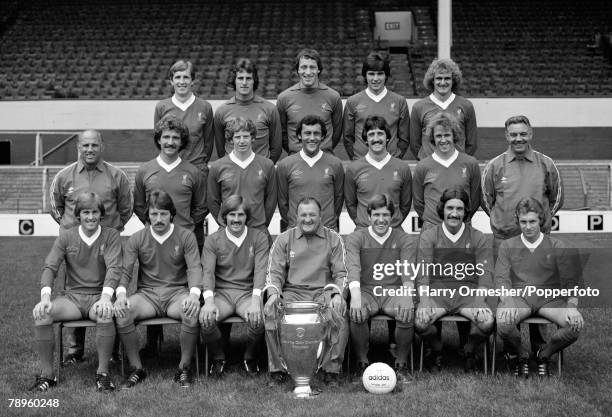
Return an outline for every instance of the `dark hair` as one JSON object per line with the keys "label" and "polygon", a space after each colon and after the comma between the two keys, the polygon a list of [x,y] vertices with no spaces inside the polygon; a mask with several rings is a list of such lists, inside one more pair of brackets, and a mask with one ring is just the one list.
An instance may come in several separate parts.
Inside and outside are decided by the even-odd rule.
{"label": "dark hair", "polygon": [[252,140],[255,140],[257,135],[257,129],[253,121],[247,118],[242,117],[238,117],[228,121],[225,126],[224,132],[226,141],[231,141],[235,133],[243,130],[249,132]]}
{"label": "dark hair", "polygon": [[452,131],[453,137],[453,142],[458,143],[463,137],[463,133],[456,118],[452,114],[444,112],[440,112],[433,117],[428,123],[426,127],[426,131],[425,136],[428,137],[432,145],[435,145],[434,134],[434,128],[437,126],[441,126]]}
{"label": "dark hair", "polygon": [[325,138],[327,134],[327,131],[325,123],[319,116],[315,115],[307,115],[301,119],[298,123],[296,129],[296,135],[301,136],[302,130],[303,125],[314,125],[318,124],[321,128],[322,137]]}
{"label": "dark hair", "polygon": [[79,218],[82,210],[86,209],[97,208],[100,212],[102,218],[105,214],[105,208],[101,198],[95,193],[91,192],[84,192],[79,194],[76,200],[74,211],[75,218]]}
{"label": "dark hair", "polygon": [[192,81],[195,80],[196,76],[195,71],[196,73],[195,67],[191,61],[184,59],[182,59],[177,61],[169,68],[168,73],[168,77],[171,81],[175,73],[181,71],[189,71]]}
{"label": "dark hair", "polygon": [[470,209],[470,201],[468,193],[463,189],[455,187],[443,191],[437,206],[437,213],[440,219],[444,220],[444,209],[445,205],[449,200],[454,199],[458,199],[462,201],[464,205],[464,209],[466,216]]}
{"label": "dark hair", "polygon": [[319,54],[315,49],[307,48],[303,49],[297,54],[295,62],[295,68],[296,72],[299,70],[300,59],[305,58],[312,59],[316,61],[318,70],[319,70],[319,76],[323,70],[322,62],[321,58]]}
{"label": "dark hair", "polygon": [[505,130],[507,131],[509,126],[515,124],[524,124],[530,128],[531,130],[531,125],[529,120],[526,116],[522,115],[516,115],[518,116],[513,116],[509,118],[505,121]]}
{"label": "dark hair", "polygon": [[230,212],[235,211],[242,207],[246,215],[246,221],[248,222],[251,217],[251,211],[249,206],[241,195],[234,194],[229,196],[222,202],[220,210],[221,219],[222,219],[227,223],[226,217]]}
{"label": "dark hair", "polygon": [[168,193],[161,189],[155,189],[151,191],[148,199],[146,212],[145,215],[148,220],[149,216],[149,209],[154,208],[161,210],[169,210],[172,218],[176,215],[176,209],[172,199]]}
{"label": "dark hair", "polygon": [[452,87],[451,89],[453,93],[460,91],[463,79],[458,65],[451,59],[447,58],[441,59],[434,59],[430,65],[423,79],[423,86],[430,91],[434,91],[434,80],[436,72],[450,72],[452,77]]}
{"label": "dark hair", "polygon": [[319,211],[320,214],[321,210],[321,206],[319,202],[316,198],[312,197],[304,197],[299,200],[299,201],[296,207],[296,211],[301,205],[314,204],[318,207]]}
{"label": "dark hair", "polygon": [[390,212],[392,217],[395,212],[395,205],[393,201],[389,195],[385,193],[386,194],[377,194],[373,195],[371,199],[369,199],[367,206],[367,213],[369,217],[373,211],[380,208],[387,208]]}
{"label": "dark hair", "polygon": [[157,148],[161,150],[160,140],[164,130],[170,130],[178,132],[180,136],[181,143],[179,151],[184,149],[188,145],[190,136],[189,135],[189,131],[186,125],[179,119],[175,116],[169,115],[160,120],[155,126],[154,135],[154,142]]}
{"label": "dark hair", "polygon": [[522,198],[518,203],[515,210],[515,216],[517,224],[519,224],[519,216],[526,214],[530,212],[538,213],[540,227],[543,227],[545,224],[547,216],[541,203],[537,200],[531,197],[527,198]]}
{"label": "dark hair", "polygon": [[385,118],[381,116],[373,115],[367,117],[364,123],[364,126],[362,132],[362,140],[367,144],[367,135],[368,131],[375,129],[379,129],[384,131],[386,135],[387,142],[389,142],[391,138],[391,132]]}
{"label": "dark hair", "polygon": [[368,71],[383,71],[386,77],[385,84],[390,75],[390,66],[388,57],[379,52],[370,52],[363,62],[361,74],[365,78]]}
{"label": "dark hair", "polygon": [[226,84],[229,87],[236,90],[236,81],[237,73],[241,71],[247,72],[252,74],[254,84],[253,85],[253,91],[257,90],[259,83],[259,79],[256,64],[247,58],[239,58],[235,65],[229,71]]}

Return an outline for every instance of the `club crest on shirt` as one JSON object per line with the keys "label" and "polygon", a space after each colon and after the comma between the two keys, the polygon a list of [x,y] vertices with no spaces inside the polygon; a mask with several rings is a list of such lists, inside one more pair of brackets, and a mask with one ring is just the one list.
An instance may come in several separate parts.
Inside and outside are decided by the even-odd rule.
{"label": "club crest on shirt", "polygon": [[253,257],[254,255],[254,251],[253,246],[250,246],[249,249],[249,257]]}
{"label": "club crest on shirt", "polygon": [[263,113],[259,113],[257,116],[256,121],[261,122],[265,121],[265,115]]}
{"label": "club crest on shirt", "polygon": [[289,109],[289,111],[293,113],[297,113],[301,111],[302,108],[303,107],[297,104],[293,104]]}
{"label": "club crest on shirt", "polygon": [[332,110],[330,105],[328,103],[324,103],[321,105],[321,109],[324,111],[327,111],[328,112]]}
{"label": "club crest on shirt", "polygon": [[330,168],[328,167],[326,167],[324,171],[324,178],[326,178],[330,176],[330,172],[329,174]]}
{"label": "club crest on shirt", "polygon": [[198,114],[198,119],[201,123],[202,122],[204,121],[202,115],[202,114],[200,111]]}
{"label": "club crest on shirt", "polygon": [[467,169],[468,168],[464,167],[462,169],[462,178],[467,178]]}
{"label": "club crest on shirt", "polygon": [[469,249],[470,248],[470,244],[468,241],[465,246],[466,249]]}
{"label": "club crest on shirt", "polygon": [[390,110],[391,112],[395,112],[396,103],[390,103]]}
{"label": "club crest on shirt", "polygon": [[291,173],[291,177],[295,179],[296,179],[300,178],[303,174],[303,171],[296,169]]}
{"label": "club crest on shirt", "polygon": [[457,111],[457,116],[460,117],[461,117],[462,113],[462,109],[460,108],[458,108]]}
{"label": "club crest on shirt", "polygon": [[74,187],[70,186],[72,187],[69,187],[66,193],[66,198],[71,199],[73,198],[74,194]]}
{"label": "club crest on shirt", "polygon": [[292,249],[289,254],[290,259],[291,258],[294,258],[295,257],[295,253]]}
{"label": "club crest on shirt", "polygon": [[175,245],[174,250],[174,256],[179,256],[180,254],[180,250],[178,249],[180,249],[179,245]]}
{"label": "club crest on shirt", "polygon": [[393,172],[393,180],[396,181],[394,180],[399,180],[399,174],[397,170]]}
{"label": "club crest on shirt", "polygon": [[219,180],[220,182],[231,181],[233,180],[233,173],[231,172],[226,172],[220,176]]}
{"label": "club crest on shirt", "polygon": [[188,180],[188,175],[186,174],[185,173],[182,177],[182,185],[189,185]]}
{"label": "club crest on shirt", "polygon": [[500,183],[506,183],[507,181],[507,177],[503,176],[500,181],[502,182]]}
{"label": "club crest on shirt", "polygon": [[99,251],[101,256],[103,256],[105,251],[105,245],[103,242],[100,246],[100,247]]}
{"label": "club crest on shirt", "polygon": [[260,177],[260,179],[263,175],[263,170],[261,169],[259,169],[258,173],[258,177]]}

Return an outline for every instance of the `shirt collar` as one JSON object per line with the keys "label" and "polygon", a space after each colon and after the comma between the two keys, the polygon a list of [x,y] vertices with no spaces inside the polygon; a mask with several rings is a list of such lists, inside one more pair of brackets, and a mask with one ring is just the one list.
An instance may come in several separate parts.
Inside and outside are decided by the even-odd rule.
{"label": "shirt collar", "polygon": [[445,160],[441,159],[435,152],[432,155],[432,159],[433,159],[437,162],[442,165],[446,168],[449,168],[455,161],[459,155],[459,153],[456,148],[453,154],[449,159]]}
{"label": "shirt collar", "polygon": [[390,227],[384,236],[380,236],[374,232],[372,226],[368,226],[368,231],[371,237],[375,240],[381,245],[383,245],[387,239],[388,239],[392,232],[392,228]]}
{"label": "shirt collar", "polygon": [[453,102],[456,97],[456,96],[453,92],[446,101],[443,101],[439,100],[433,93],[429,96],[432,102],[440,107],[444,110],[446,110],[451,103]]}
{"label": "shirt collar", "polygon": [[387,94],[388,91],[387,91],[386,87],[383,87],[383,89],[381,93],[377,95],[376,95],[369,90],[369,88],[366,88],[365,91],[366,95],[371,99],[377,103],[381,101]]}
{"label": "shirt collar", "polygon": [[[315,233],[315,235],[316,235],[321,238],[325,238],[324,231],[324,227],[321,223]],[[296,239],[298,239],[304,236],[303,232],[302,231],[298,225],[296,228]]]}
{"label": "shirt collar", "polygon": [[253,150],[251,154],[246,160],[242,161],[236,156],[233,150],[229,153],[229,158],[242,169],[246,169],[254,159],[255,157],[255,152],[254,154]]}
{"label": "shirt collar", "polygon": [[311,168],[320,160],[323,155],[323,150],[322,152],[319,148],[319,152],[313,157],[310,157],[306,155],[302,148],[299,153],[302,158]]}
{"label": "shirt collar", "polygon": [[507,151],[510,157],[510,161],[516,160],[519,159],[524,159],[533,162],[534,158],[534,152],[532,148],[530,146],[529,148],[521,158],[520,158],[514,153],[510,147],[509,147]]}
{"label": "shirt collar", "polygon": [[247,227],[245,226],[244,230],[241,236],[237,237],[236,237],[230,232],[229,231],[227,227],[225,227],[225,233],[227,238],[239,248],[240,248],[245,239],[247,235]]}
{"label": "shirt collar", "polygon": [[[85,169],[86,169],[85,165],[80,158],[77,161],[77,172],[81,172]],[[103,162],[102,160],[103,159],[99,160],[95,167],[95,169],[101,172],[103,171]]]}
{"label": "shirt collar", "polygon": [[176,95],[173,95],[171,99],[173,104],[177,107],[183,111],[185,111],[194,103],[195,99],[195,95],[192,93],[191,97],[186,101],[184,102],[180,102],[176,97]]}
{"label": "shirt collar", "polygon": [[153,229],[151,226],[150,230],[151,234],[154,239],[160,244],[163,244],[170,236],[173,233],[174,229],[174,225],[175,224],[171,223],[170,228],[167,232],[162,235],[157,234]]}
{"label": "shirt collar", "polygon": [[388,153],[385,158],[384,157],[381,161],[377,161],[372,158],[369,154],[370,153],[366,153],[365,158],[366,161],[379,170],[380,170],[389,162],[391,158],[391,154]]}
{"label": "shirt collar", "polygon": [[162,159],[161,156],[158,155],[156,158],[157,163],[165,170],[168,172],[170,172],[179,165],[182,161],[180,157],[177,158],[177,160],[170,164],[165,163]]}
{"label": "shirt collar", "polygon": [[78,229],[79,235],[80,237],[85,244],[89,247],[91,247],[95,242],[97,240],[101,233],[101,227],[99,224],[96,231],[92,236],[88,236],[84,233],[82,225],[81,227],[80,225]]}
{"label": "shirt collar", "polygon": [[520,235],[523,243],[527,248],[528,249],[533,253],[538,246],[542,243],[544,236],[543,232],[542,234],[541,232],[538,238],[535,242],[531,243],[525,238],[523,234]]}
{"label": "shirt collar", "polygon": [[461,237],[465,229],[465,223],[462,223],[461,227],[457,233],[456,234],[452,234],[447,228],[445,224],[446,223],[442,223],[442,228],[445,235],[451,242],[456,243]]}

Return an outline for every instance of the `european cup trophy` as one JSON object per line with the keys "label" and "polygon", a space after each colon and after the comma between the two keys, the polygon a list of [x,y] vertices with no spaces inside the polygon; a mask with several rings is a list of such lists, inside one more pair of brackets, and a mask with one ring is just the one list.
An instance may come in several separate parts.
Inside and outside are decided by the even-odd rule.
{"label": "european cup trophy", "polygon": [[309,383],[313,375],[321,364],[324,337],[328,326],[328,322],[321,313],[324,306],[314,302],[290,302],[284,305],[284,311],[279,323],[279,334],[282,360],[295,385],[293,393],[296,398],[309,398],[312,393]]}

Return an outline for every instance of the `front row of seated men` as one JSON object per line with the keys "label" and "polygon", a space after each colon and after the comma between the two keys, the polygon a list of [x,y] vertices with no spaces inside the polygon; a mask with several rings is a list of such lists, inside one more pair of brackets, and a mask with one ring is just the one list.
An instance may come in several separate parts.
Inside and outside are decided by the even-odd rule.
{"label": "front row of seated men", "polygon": [[[247,344],[242,367],[249,373],[258,373],[255,350],[265,332],[272,385],[287,380],[281,363],[275,323],[282,302],[313,300],[329,306],[331,327],[324,340],[323,360],[324,380],[329,385],[337,385],[349,332],[358,365],[354,377],[359,377],[368,364],[369,318],[380,313],[394,317],[397,323],[395,334],[397,346],[395,368],[399,383],[410,383],[408,357],[415,329],[430,347],[433,369],[440,369],[442,344],[433,322],[448,314],[460,314],[472,322],[466,350],[466,369],[474,368],[476,349],[486,340],[493,328],[495,314],[481,290],[499,290],[500,302],[496,312],[498,333],[517,376],[529,375],[529,352],[522,348],[517,325],[536,312],[559,326],[536,356],[539,375],[548,375],[548,358],[575,341],[584,323],[575,298],[518,297],[500,290],[521,289],[530,286],[547,289],[580,286],[579,277],[562,242],[540,232],[546,215],[540,203],[533,199],[522,199],[515,210],[522,234],[502,243],[494,274],[492,250],[483,234],[464,221],[470,206],[468,194],[460,189],[444,190],[437,209],[442,223],[423,232],[417,247],[400,228],[389,227],[396,207],[388,195],[375,195],[368,204],[369,227],[356,230],[343,241],[339,234],[321,224],[319,201],[306,196],[297,206],[297,225],[278,236],[268,253],[267,234],[246,226],[251,210],[237,194],[224,200],[221,212],[227,225],[207,238],[200,262],[194,233],[172,223],[176,208],[166,192],[156,189],[148,200],[148,225],[128,239],[122,254],[120,237],[116,231],[99,225],[105,209],[96,193],[84,193],[77,198],[75,213],[80,225],[61,233],[47,257],[41,279],[41,300],[34,309],[36,347],[41,361],[41,372],[31,390],[45,391],[58,383],[53,371],[53,322],[89,318],[97,322],[96,345],[98,352],[97,389],[102,392],[115,390],[108,368],[116,332],[123,342],[132,371],[122,387],[130,388],[144,380],[147,375],[139,358],[135,321],[164,316],[181,320],[180,340],[181,358],[174,380],[187,388],[194,380],[190,365],[201,327],[212,356],[211,376],[222,376],[226,363],[219,322],[236,313],[248,323]],[[51,288],[61,262],[66,261],[65,293],[51,301]],[[137,260],[139,264],[137,279],[132,270]],[[136,292],[128,297],[126,288],[135,288]],[[413,299],[419,300],[415,313]],[[349,309],[346,299],[350,290]],[[202,287],[204,304],[200,303]]]}

